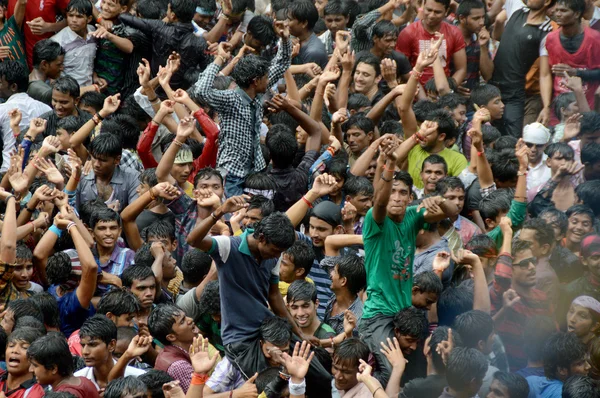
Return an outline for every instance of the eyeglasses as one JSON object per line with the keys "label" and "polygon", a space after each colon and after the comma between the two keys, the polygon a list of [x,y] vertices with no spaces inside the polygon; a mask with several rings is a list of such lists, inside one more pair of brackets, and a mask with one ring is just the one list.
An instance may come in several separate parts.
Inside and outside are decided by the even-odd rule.
{"label": "eyeglasses", "polygon": [[521,269],[525,269],[529,268],[529,265],[532,264],[535,266],[537,265],[537,258],[535,257],[529,257],[531,258],[527,258],[517,263],[513,263],[513,267],[520,267]]}
{"label": "eyeglasses", "polygon": [[525,145],[529,148],[531,148],[535,146],[535,147],[539,149],[543,148],[546,144],[537,144],[525,142]]}

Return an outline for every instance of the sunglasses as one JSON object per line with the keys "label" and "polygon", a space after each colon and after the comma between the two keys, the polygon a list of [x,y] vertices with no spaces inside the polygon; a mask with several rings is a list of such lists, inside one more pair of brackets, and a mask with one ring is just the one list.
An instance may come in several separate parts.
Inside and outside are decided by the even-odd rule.
{"label": "sunglasses", "polygon": [[513,267],[517,266],[518,267],[525,269],[529,268],[529,265],[532,264],[535,266],[537,265],[537,258],[535,257],[529,257],[531,258],[527,258],[517,263],[513,263]]}

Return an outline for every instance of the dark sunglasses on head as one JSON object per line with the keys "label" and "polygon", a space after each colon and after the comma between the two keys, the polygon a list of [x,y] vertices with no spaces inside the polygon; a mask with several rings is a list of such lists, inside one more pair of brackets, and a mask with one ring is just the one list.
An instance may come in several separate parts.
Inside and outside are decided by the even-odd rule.
{"label": "dark sunglasses on head", "polygon": [[537,258],[535,257],[529,257],[531,258],[527,258],[517,263],[513,263],[513,267],[517,266],[518,267],[528,269],[530,264],[537,265]]}

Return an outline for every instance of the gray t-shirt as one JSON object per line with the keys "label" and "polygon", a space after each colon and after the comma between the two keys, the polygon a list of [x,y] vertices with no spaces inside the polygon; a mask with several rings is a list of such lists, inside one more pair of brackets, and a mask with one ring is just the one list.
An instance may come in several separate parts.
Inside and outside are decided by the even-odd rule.
{"label": "gray t-shirt", "polygon": [[292,64],[297,65],[301,65],[314,62],[322,68],[325,68],[328,62],[328,57],[327,52],[325,46],[321,40],[313,33],[311,35],[305,44],[301,46],[300,50],[297,56],[292,60]]}

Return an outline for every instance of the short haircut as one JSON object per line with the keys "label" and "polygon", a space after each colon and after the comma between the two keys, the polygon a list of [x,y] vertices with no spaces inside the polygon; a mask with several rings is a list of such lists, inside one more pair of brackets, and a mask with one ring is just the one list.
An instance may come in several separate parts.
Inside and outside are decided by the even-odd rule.
{"label": "short haircut", "polygon": [[567,108],[571,104],[576,102],[576,98],[574,92],[566,92],[560,94],[553,100],[552,104],[553,110],[555,114],[559,119],[563,117],[562,110]]}
{"label": "short haircut", "polygon": [[248,175],[244,183],[244,188],[262,191],[271,191],[275,192],[277,190],[277,186],[275,181],[272,176],[265,172],[259,172],[257,173],[252,173]]}
{"label": "short haircut", "polygon": [[131,396],[135,396],[139,394],[146,394],[148,391],[146,384],[135,376],[127,376],[111,380],[106,386],[104,393],[104,398],[119,398]]}
{"label": "short haircut", "polygon": [[576,13],[580,13],[579,18],[580,21],[586,9],[586,4],[585,0],[558,0],[556,1],[557,5],[559,3],[564,5],[571,10]]}
{"label": "short haircut", "polygon": [[593,223],[594,219],[594,213],[591,208],[586,205],[582,204],[577,204],[572,206],[567,209],[566,214],[568,218],[575,215],[586,215],[590,218]]}
{"label": "short haircut", "polygon": [[80,203],[79,210],[81,221],[89,227],[91,224],[91,216],[95,211],[103,209],[107,209],[108,207],[103,201],[98,198],[90,200]]}
{"label": "short haircut", "polygon": [[486,234],[479,234],[473,236],[465,246],[465,248],[480,257],[489,258],[494,258],[498,256],[498,251],[495,243],[493,239]]}
{"label": "short haircut", "polygon": [[90,228],[94,229],[98,223],[103,222],[110,222],[115,221],[120,226],[121,222],[121,218],[117,212],[109,208],[105,208],[107,209],[102,209],[94,211],[91,216],[90,223]]}
{"label": "short haircut", "polygon": [[164,384],[168,383],[174,380],[167,372],[155,369],[149,369],[143,375],[138,376],[138,380],[142,381],[148,389],[148,393],[150,393],[152,398],[164,398],[164,393],[162,388]]}
{"label": "short haircut", "polygon": [[562,398],[596,398],[600,397],[600,385],[597,380],[595,380],[588,376],[575,375],[567,379],[563,385],[562,390]]}
{"label": "short haircut", "polygon": [[196,2],[192,0],[168,0],[172,11],[180,22],[187,23],[191,22],[194,16],[196,7]]}
{"label": "short haircut", "polygon": [[505,372],[501,371],[497,371],[493,376],[499,383],[506,387],[508,391],[510,398],[527,398],[529,394],[530,390],[529,385],[527,381],[523,376],[513,373]]}
{"label": "short haircut", "polygon": [[466,17],[470,16],[471,10],[476,9],[484,9],[485,11],[485,6],[481,1],[477,0],[465,0],[460,3],[458,9],[457,7],[456,15],[459,17]]}
{"label": "short haircut", "polygon": [[514,180],[517,176],[518,171],[519,167],[518,161],[515,156],[514,151],[505,151],[497,152],[497,156],[494,161],[491,165],[492,172],[495,180],[502,182],[508,182]]}
{"label": "short haircut", "polygon": [[548,145],[544,151],[545,154],[550,158],[557,154],[561,155],[565,160],[574,160],[574,150],[567,143],[561,142],[555,142],[557,143],[552,143]]}
{"label": "short haircut", "polygon": [[27,351],[27,356],[29,360],[33,360],[46,369],[51,370],[56,366],[58,374],[64,377],[72,376],[73,370],[73,361],[67,341],[61,333],[55,332],[51,332],[46,335],[39,338],[31,344]]}
{"label": "short haircut", "polygon": [[333,158],[327,167],[326,171],[333,176],[338,177],[345,180],[348,175],[348,162],[346,157],[344,152],[344,154],[336,156]]}
{"label": "short haircut", "polygon": [[109,319],[104,315],[97,314],[85,320],[81,326],[79,334],[80,338],[88,337],[93,338],[97,338],[108,345],[113,340],[117,340],[117,328],[114,322]]}
{"label": "short haircut", "polygon": [[421,169],[422,172],[425,168],[425,164],[429,164],[432,165],[436,164],[440,164],[444,166],[444,171],[447,175],[448,171],[448,166],[444,158],[439,155],[435,154],[431,154],[424,160]]}
{"label": "short haircut", "polygon": [[536,239],[540,245],[549,244],[547,245],[551,245],[555,242],[554,229],[541,218],[534,218],[527,220],[523,223],[522,229],[530,229],[536,231]]}
{"label": "short haircut", "polygon": [[253,236],[256,240],[264,237],[266,243],[272,244],[278,248],[285,250],[292,246],[296,239],[294,228],[289,219],[284,213],[279,212],[275,212],[270,215],[262,219],[255,227]]}
{"label": "short haircut", "polygon": [[398,33],[398,27],[390,21],[384,20],[376,22],[372,29],[372,38],[382,38],[389,35],[392,35],[397,37]]}
{"label": "short haircut", "polygon": [[410,189],[408,190],[412,189],[413,184],[413,180],[411,176],[407,171],[403,170],[399,171],[394,173],[394,181],[400,181],[404,183]]}
{"label": "short haircut", "polygon": [[28,77],[29,75],[27,66],[23,63],[18,61],[10,60],[4,60],[0,65],[0,77],[4,78],[7,82],[9,86],[15,84],[18,92],[26,92],[28,87],[29,78]]}
{"label": "short haircut", "polygon": [[348,110],[353,110],[358,111],[362,108],[371,107],[371,102],[367,96],[363,94],[359,93],[351,93],[348,98],[348,102],[347,107]]}
{"label": "short haircut", "polygon": [[140,308],[139,302],[136,296],[126,289],[113,288],[103,295],[98,303],[96,312],[99,314],[106,315],[110,313],[116,316],[119,316],[138,312]]}
{"label": "short haircut", "polygon": [[311,302],[316,303],[317,297],[317,293],[316,288],[314,284],[305,280],[295,280],[289,285],[287,294],[286,298],[289,305],[290,305],[298,301]]}
{"label": "short haircut", "polygon": [[356,295],[362,290],[366,288],[366,273],[364,265],[364,260],[363,258],[353,254],[349,254],[341,256],[337,264],[337,268],[339,276],[347,279],[347,287],[352,295]]}
{"label": "short haircut", "polygon": [[495,86],[490,84],[483,84],[474,88],[471,92],[471,99],[472,103],[478,106],[487,106],[490,101],[497,97],[501,97],[501,93],[499,89]]}
{"label": "short haircut", "polygon": [[194,186],[196,187],[201,180],[208,179],[215,177],[219,179],[222,185],[223,183],[223,177],[219,171],[211,167],[206,167],[201,169],[200,169],[194,178]]}
{"label": "short haircut", "polygon": [[518,239],[513,239],[512,250],[512,256],[516,256],[517,254],[527,250],[531,250],[532,244],[529,242]]}
{"label": "short haircut", "polygon": [[376,56],[369,52],[364,52],[357,57],[354,67],[353,71],[355,71],[357,66],[362,63],[369,65],[373,68],[375,72],[375,76],[381,76],[381,60]]}
{"label": "short haircut", "polygon": [[480,128],[482,129],[483,141],[483,146],[488,147],[494,143],[497,139],[501,137],[501,134],[499,130],[495,127],[491,125],[485,124]]}
{"label": "short haircut", "polygon": [[144,280],[150,277],[154,277],[154,274],[151,268],[141,265],[132,265],[124,270],[120,277],[124,287],[131,288],[134,281],[139,280],[137,281]]}
{"label": "short haircut", "polygon": [[479,208],[480,214],[483,220],[490,219],[495,220],[499,216],[501,212],[509,210],[511,203],[510,199],[502,190],[497,190],[492,192],[489,196],[485,197],[481,200],[479,204]]}
{"label": "short haircut", "polygon": [[85,122],[84,120],[77,116],[71,115],[58,120],[57,125],[57,129],[64,129],[67,133],[71,134],[75,132],[81,128]]}
{"label": "short haircut", "polygon": [[251,33],[253,38],[254,38],[261,42],[262,45],[266,47],[272,44],[277,40],[277,36],[273,27],[273,22],[271,19],[261,15],[255,15],[249,22],[247,28],[247,32]]}
{"label": "short haircut", "polygon": [[117,158],[122,155],[123,146],[121,140],[117,135],[113,134],[100,134],[90,143],[89,148],[89,152],[94,158],[107,157]]}
{"label": "short haircut", "polygon": [[328,1],[323,10],[323,14],[324,16],[331,15],[341,15],[345,17],[347,17],[344,12],[344,8],[342,2],[338,0],[331,0],[333,1]]}
{"label": "short haircut", "polygon": [[74,11],[83,15],[87,17],[93,16],[92,9],[92,5],[89,1],[83,0],[70,0],[67,6],[66,11],[67,15],[70,11]]}
{"label": "short haircut", "polygon": [[151,250],[151,243],[144,243],[135,253],[134,259],[134,263],[139,266],[145,266],[151,268],[154,262],[155,258]]}
{"label": "short haircut", "polygon": [[402,124],[396,120],[387,120],[383,122],[382,122],[379,127],[380,133],[381,135],[390,134],[394,134],[400,137],[404,137],[404,132]]}
{"label": "short haircut", "polygon": [[21,327],[14,330],[8,338],[8,343],[12,342],[21,341],[26,343],[31,344],[36,340],[45,335],[35,328],[29,327]]}
{"label": "short haircut", "polygon": [[22,317],[27,316],[31,316],[37,319],[42,322],[44,321],[43,315],[40,309],[35,302],[28,298],[29,299],[16,299],[8,302],[5,309],[12,311],[13,315],[13,319],[15,323]]}
{"label": "short haircut", "polygon": [[565,213],[553,207],[544,210],[540,213],[538,217],[542,220],[546,216],[553,218],[557,224],[560,230],[561,235],[563,235],[567,232],[568,226],[568,218]]}
{"label": "short haircut", "polygon": [[117,114],[106,120],[102,124],[100,134],[101,135],[106,132],[114,135],[121,140],[123,149],[136,150],[137,144],[140,138],[140,130],[136,120],[131,116],[124,114]]}
{"label": "short haircut", "polygon": [[292,335],[292,327],[286,319],[276,316],[264,318],[259,329],[261,341],[268,342],[276,346],[281,347],[289,345]]}
{"label": "short haircut", "polygon": [[[462,181],[457,177],[448,176],[436,182],[436,191],[441,195],[443,195],[450,190],[454,190],[459,189],[465,191],[465,187]],[[435,155],[431,155],[423,162],[425,163],[429,159]]]}
{"label": "short haircut", "polygon": [[80,94],[80,87],[75,79],[67,75],[62,76],[55,80],[54,84],[52,86],[53,90],[55,90],[61,93],[66,94],[70,96],[75,99],[79,98]]}
{"label": "short haircut", "polygon": [[23,260],[28,261],[32,260],[33,256],[33,254],[30,248],[22,241],[17,241],[16,252],[16,259],[19,260]]}
{"label": "short haircut", "polygon": [[364,113],[356,113],[349,118],[342,126],[343,132],[347,133],[350,128],[356,128],[362,131],[366,134],[375,131],[375,125],[371,119],[367,117]]}
{"label": "short haircut", "polygon": [[558,373],[560,368],[570,369],[571,366],[575,361],[585,360],[586,350],[585,346],[574,333],[556,332],[548,338],[544,352],[543,358],[544,366],[544,374],[549,379],[559,379]]}
{"label": "short haircut", "polygon": [[400,335],[409,336],[415,338],[422,338],[426,335],[428,324],[424,311],[423,311],[411,306],[400,310],[394,317],[393,321],[394,327]]}
{"label": "short haircut", "polygon": [[438,312],[438,325],[451,326],[457,316],[465,312],[470,311],[473,307],[473,291],[464,283],[457,286],[452,286],[443,290],[439,297],[437,304]]}
{"label": "short haircut", "polygon": [[431,101],[427,99],[423,99],[416,102],[413,106],[413,111],[415,114],[415,118],[419,121],[425,121],[430,113],[438,109],[440,109],[438,104]]}
{"label": "short haircut", "polygon": [[459,315],[458,315],[454,321],[454,325],[453,329],[458,332],[465,347],[472,348],[478,348],[479,341],[486,341],[494,332],[494,325],[493,320],[489,314],[478,310],[472,310]]}
{"label": "short haircut", "polygon": [[449,387],[457,391],[463,391],[473,380],[482,381],[488,369],[488,362],[485,356],[479,351],[473,348],[457,347],[450,352],[446,367],[446,377]]}
{"label": "short haircut", "polygon": [[552,318],[545,316],[538,315],[528,319],[523,332],[524,350],[527,357],[530,361],[541,362],[543,358],[546,343],[548,339],[556,330],[556,324]]}
{"label": "short haircut", "polygon": [[269,215],[275,211],[274,202],[270,199],[269,199],[262,195],[253,195],[248,202],[248,206],[247,211],[251,210],[256,209],[260,210],[260,212],[263,218]]}
{"label": "short haircut", "polygon": [[205,314],[211,315],[215,315],[220,314],[221,310],[220,306],[220,302],[219,281],[213,280],[207,283],[203,291],[199,300],[199,306]]}
{"label": "short haircut", "polygon": [[445,326],[439,326],[434,329],[429,340],[428,346],[432,357],[432,363],[434,368],[438,374],[444,374],[445,372],[446,366],[442,357],[437,351],[437,346],[443,342],[443,341],[447,341],[449,337],[449,327]]}
{"label": "short haircut", "polygon": [[295,270],[303,268],[305,271],[304,276],[308,275],[313,264],[315,259],[315,254],[312,246],[305,242],[300,240],[296,240],[291,247],[286,250],[285,253],[291,260],[294,264],[294,268]]}
{"label": "short haircut", "polygon": [[[515,147],[517,143],[517,138],[512,136],[500,136],[494,143],[494,148],[497,153],[501,153],[500,151],[504,150],[505,149],[512,151],[514,151]],[[509,152],[509,156],[510,155],[514,156],[514,154]]]}
{"label": "short haircut", "polygon": [[193,249],[184,254],[181,264],[181,269],[185,281],[194,285],[198,285],[209,272],[212,262],[212,258],[206,253],[197,249]]}
{"label": "short haircut", "polygon": [[66,283],[69,279],[72,268],[70,257],[64,252],[58,252],[53,255],[49,257],[47,263],[46,268],[46,272],[48,281],[51,285],[56,284],[60,285]]}
{"label": "short haircut", "polygon": [[457,138],[458,134],[458,130],[456,126],[455,122],[451,114],[447,110],[443,109],[438,109],[431,112],[427,115],[427,120],[435,122],[438,124],[438,129],[437,127],[438,134],[445,134],[445,139],[447,140]]}
{"label": "short haircut", "polygon": [[588,164],[592,165],[600,161],[600,143],[591,142],[584,145],[581,149],[581,162],[584,164]]}
{"label": "short haircut", "polygon": [[46,292],[41,292],[33,295],[30,299],[32,301],[39,307],[42,313],[44,319],[43,320],[44,324],[49,327],[56,328],[60,327],[59,307],[56,299],[50,293]]}
{"label": "short haircut", "polygon": [[35,44],[33,48],[33,67],[38,69],[42,61],[50,63],[56,60],[60,56],[65,54],[64,50],[60,44],[52,40],[48,39],[42,39]]}
{"label": "short haircut", "polygon": [[344,184],[344,190],[345,194],[351,197],[354,197],[358,195],[373,196],[374,192],[374,188],[373,185],[369,179],[363,176],[356,176],[351,175],[347,179]]}
{"label": "short haircut", "polygon": [[592,111],[590,112],[583,112],[582,117],[580,121],[581,124],[579,136],[580,138],[584,134],[588,133],[592,133],[600,131],[600,113]]}
{"label": "short haircut", "polygon": [[577,196],[584,204],[590,207],[596,216],[600,216],[600,180],[590,180],[578,185],[575,189]]}
{"label": "short haircut", "polygon": [[312,31],[316,23],[319,18],[318,11],[316,7],[312,1],[306,0],[302,0],[298,1],[293,1],[288,4],[287,10],[290,17],[297,20],[301,23],[306,22],[307,26],[306,27],[308,31]]}
{"label": "short haircut", "polygon": [[151,310],[148,320],[148,325],[151,335],[164,345],[171,345],[171,343],[166,337],[173,332],[173,325],[175,321],[175,316],[182,314],[185,316],[184,312],[177,306],[170,304],[159,304]]}
{"label": "short haircut", "polygon": [[[438,100],[438,106],[441,108],[446,108],[451,111],[455,110],[457,108],[461,105],[466,107],[468,102],[466,98],[456,93],[450,93],[440,97]],[[463,4],[461,1],[461,5]]]}
{"label": "short haircut", "polygon": [[[231,75],[241,89],[248,88],[255,80],[263,77],[268,74],[270,63],[265,59],[259,56],[252,54],[250,54],[243,57],[234,67],[231,73]],[[298,2],[293,3],[295,4],[306,2],[305,0]]]}
{"label": "short haircut", "polygon": [[172,223],[165,220],[159,220],[154,222],[147,227],[142,231],[142,235],[145,241],[149,242],[152,239],[157,239],[161,240],[164,239],[174,241],[176,238],[175,231],[175,227]]}
{"label": "short haircut", "polygon": [[[79,106],[89,106],[93,108],[96,112],[100,111],[103,107],[104,101],[106,97],[104,94],[94,91],[88,91],[81,95],[79,102]],[[101,126],[104,127],[104,122]]]}
{"label": "short haircut", "polygon": [[443,5],[444,5],[445,9],[448,9],[450,5],[450,0],[434,0],[434,1]]}
{"label": "short haircut", "polygon": [[266,144],[270,154],[274,167],[279,168],[284,168],[292,164],[298,148],[298,144],[293,132],[286,126],[282,124],[278,124],[271,126],[266,138]]}
{"label": "short haircut", "polygon": [[434,293],[439,297],[443,289],[443,285],[440,278],[432,271],[424,271],[415,276],[413,280],[413,285],[419,288],[420,291],[424,293]]}
{"label": "short haircut", "polygon": [[334,348],[333,358],[335,362],[342,362],[354,367],[358,367],[360,363],[360,360],[367,361],[370,353],[368,346],[362,341],[357,338],[351,338],[345,340]]}

